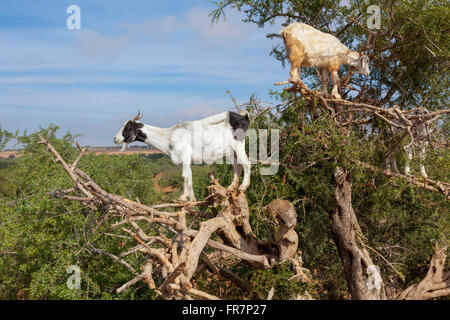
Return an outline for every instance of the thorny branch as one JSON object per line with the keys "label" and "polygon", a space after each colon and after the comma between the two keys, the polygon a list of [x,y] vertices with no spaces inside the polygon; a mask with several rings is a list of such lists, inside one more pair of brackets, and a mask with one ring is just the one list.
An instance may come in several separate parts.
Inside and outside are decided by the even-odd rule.
{"label": "thorny branch", "polygon": [[[73,188],[47,193],[49,197],[77,201],[94,212],[102,207],[103,217],[97,222],[96,231],[104,221],[110,221],[109,228],[114,229],[114,235],[132,239],[137,241],[117,256],[95,246],[87,240],[86,246],[90,252],[104,255],[123,265],[133,274],[133,278],[116,290],[117,294],[123,292],[141,280],[160,297],[164,299],[192,299],[191,295],[204,299],[219,299],[217,297],[194,288],[192,280],[198,269],[199,264],[204,262],[219,275],[230,279],[239,286],[248,290],[248,284],[229,270],[215,266],[208,258],[204,251],[207,246],[216,252],[233,256],[254,268],[268,269],[283,261],[297,261],[299,252],[297,252],[298,238],[294,230],[296,223],[296,215],[293,205],[287,201],[278,199],[271,202],[268,209],[275,222],[281,226],[265,243],[258,239],[251,229],[249,218],[249,210],[245,194],[223,188],[215,178],[211,177],[212,185],[208,187],[209,195],[203,201],[195,202],[172,203],[149,206],[108,193],[99,186],[85,173],[76,167],[86,150],[79,147],[80,153],[72,165],[68,165],[48,141],[38,134],[40,141],[61,165],[75,184]],[[212,212],[220,212],[220,214],[200,222],[198,230],[191,228],[190,219],[204,217],[205,208],[210,208]],[[141,273],[126,260],[131,253],[142,255],[145,259],[140,267]],[[220,240],[211,240],[213,234],[219,235]],[[293,263],[294,271],[302,269]],[[119,229],[124,235],[118,234]]]}
{"label": "thorny branch", "polygon": [[[392,128],[400,129],[404,134],[400,136],[400,141],[409,136],[409,142],[406,147],[411,146],[418,142],[423,142],[432,138],[429,133],[426,137],[415,134],[419,126],[424,125],[428,126],[444,115],[450,114],[450,109],[442,109],[430,112],[426,108],[422,107],[409,110],[400,110],[399,106],[395,105],[389,108],[385,108],[357,101],[349,101],[341,99],[335,99],[316,91],[308,89],[301,80],[295,81],[284,81],[273,85],[284,85],[291,84],[291,86],[284,89],[285,91],[301,93],[303,99],[308,102],[312,102],[324,111],[329,113],[336,125],[344,128],[353,125],[367,125],[372,123],[377,119],[381,120]],[[416,186],[427,190],[444,194],[448,198],[450,198],[450,184],[445,182],[411,176],[407,176],[387,170],[378,169],[370,164],[364,163],[358,163],[363,167],[372,171],[380,170],[384,174],[389,177],[400,178],[404,178],[410,183]],[[291,99],[283,105],[278,107],[284,110],[292,104],[295,100]],[[445,146],[446,141],[435,144],[441,146]],[[391,148],[386,156],[389,156],[394,150]],[[398,148],[399,140],[392,148]]]}

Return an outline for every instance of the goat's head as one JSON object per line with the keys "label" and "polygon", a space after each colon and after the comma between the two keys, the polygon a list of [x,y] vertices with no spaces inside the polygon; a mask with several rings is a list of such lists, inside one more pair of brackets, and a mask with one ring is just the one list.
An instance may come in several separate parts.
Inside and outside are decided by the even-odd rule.
{"label": "goat's head", "polygon": [[360,53],[357,64],[357,72],[362,74],[366,76],[369,76],[370,72],[369,67],[369,59],[367,55],[363,53]]}
{"label": "goat's head", "polygon": [[138,114],[134,119],[126,121],[118,132],[114,138],[114,143],[118,144],[122,144],[122,148],[121,151],[125,150],[128,144],[137,141],[145,142],[146,138],[147,138],[146,134],[142,130],[143,124],[137,121],[143,117],[143,116],[139,111]]}

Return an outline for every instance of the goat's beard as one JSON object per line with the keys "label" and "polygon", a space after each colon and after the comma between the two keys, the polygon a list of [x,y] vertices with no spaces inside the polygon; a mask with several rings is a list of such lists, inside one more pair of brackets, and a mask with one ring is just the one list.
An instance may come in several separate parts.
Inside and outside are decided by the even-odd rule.
{"label": "goat's beard", "polygon": [[122,145],[122,147],[120,151],[124,151],[127,147],[127,143],[124,142]]}

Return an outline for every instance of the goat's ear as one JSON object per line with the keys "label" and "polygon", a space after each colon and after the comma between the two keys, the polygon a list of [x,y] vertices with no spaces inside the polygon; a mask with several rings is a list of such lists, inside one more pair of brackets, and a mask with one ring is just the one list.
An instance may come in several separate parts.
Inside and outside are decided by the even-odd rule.
{"label": "goat's ear", "polygon": [[133,121],[131,123],[131,129],[129,138],[130,142],[134,142],[135,141],[137,136],[139,132],[139,128],[137,123]]}
{"label": "goat's ear", "polygon": [[134,142],[138,134],[138,128],[137,124],[133,121],[129,121],[126,125],[122,133],[122,134],[124,138],[124,142],[129,143]]}

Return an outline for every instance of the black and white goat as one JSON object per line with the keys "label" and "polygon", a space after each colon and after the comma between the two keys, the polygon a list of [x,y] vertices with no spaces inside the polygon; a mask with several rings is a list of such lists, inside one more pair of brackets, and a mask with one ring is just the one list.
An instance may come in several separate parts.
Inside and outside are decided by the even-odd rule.
{"label": "black and white goat", "polygon": [[182,165],[182,176],[184,181],[183,192],[179,200],[186,201],[189,196],[189,201],[196,201],[193,189],[192,172],[190,167],[192,163],[199,164],[204,163],[211,164],[225,156],[232,161],[234,172],[234,177],[229,189],[234,190],[239,186],[239,179],[243,166],[244,172],[243,181],[238,190],[243,192],[248,188],[250,181],[250,162],[245,151],[245,134],[249,125],[248,115],[228,111],[199,120],[182,122],[170,128],[160,128],[137,122],[143,117],[140,113],[132,120],[126,121],[114,138],[114,143],[123,145],[122,150],[126,148],[127,144],[138,141],[151,145],[168,155],[175,164]]}

